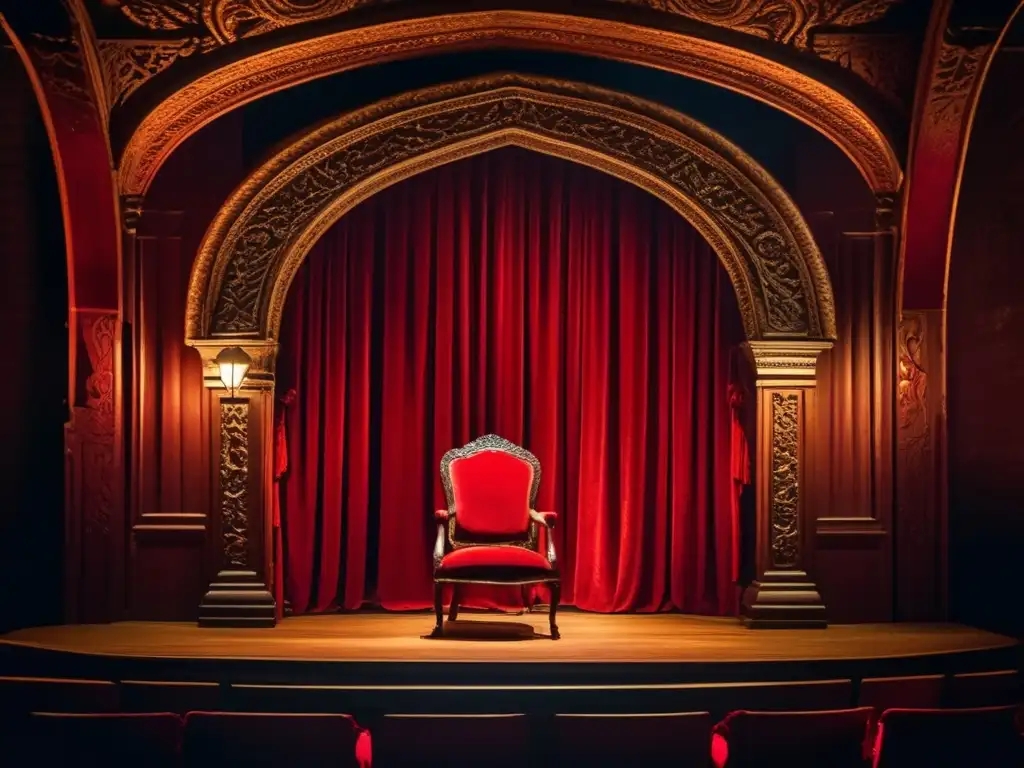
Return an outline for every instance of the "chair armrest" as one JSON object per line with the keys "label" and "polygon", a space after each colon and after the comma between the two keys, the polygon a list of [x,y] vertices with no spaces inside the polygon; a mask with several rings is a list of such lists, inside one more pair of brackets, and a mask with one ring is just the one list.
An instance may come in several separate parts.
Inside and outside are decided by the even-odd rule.
{"label": "chair armrest", "polygon": [[436,522],[447,522],[449,518],[449,510],[445,509],[438,509],[434,511],[434,518]]}
{"label": "chair armrest", "polygon": [[446,525],[445,520],[439,520],[437,526],[437,534],[433,554],[433,566],[435,570],[440,567],[442,561],[445,555]]}
{"label": "chair armrest", "polygon": [[557,518],[557,513],[552,511],[537,512],[539,511],[532,509],[529,512],[531,520],[539,523],[549,529],[554,529]]}

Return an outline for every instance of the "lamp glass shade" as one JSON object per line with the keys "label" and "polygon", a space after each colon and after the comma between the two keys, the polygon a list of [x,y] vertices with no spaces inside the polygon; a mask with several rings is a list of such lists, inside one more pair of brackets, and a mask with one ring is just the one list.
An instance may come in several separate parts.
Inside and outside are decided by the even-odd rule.
{"label": "lamp glass shade", "polygon": [[225,387],[233,393],[241,387],[251,363],[251,359],[245,351],[238,347],[223,350],[215,359],[220,371],[220,378]]}

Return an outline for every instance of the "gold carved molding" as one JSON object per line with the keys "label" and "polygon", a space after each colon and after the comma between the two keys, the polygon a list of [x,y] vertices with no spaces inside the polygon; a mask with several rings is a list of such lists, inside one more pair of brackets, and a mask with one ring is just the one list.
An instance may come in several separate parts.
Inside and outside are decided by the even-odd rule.
{"label": "gold carved molding", "polygon": [[819,27],[852,27],[878,21],[894,6],[903,0],[726,0],[612,0],[619,2],[682,15],[706,23],[727,28],[806,50],[809,46],[812,31]]}
{"label": "gold carved molding", "polygon": [[689,220],[719,254],[736,290],[748,337],[835,338],[834,300],[823,259],[799,211],[778,184],[746,154],[709,129],[680,114],[643,100],[598,88],[542,78],[503,75],[478,78],[401,95],[343,117],[306,134],[258,169],[239,187],[215,218],[202,244],[192,272],[186,312],[186,338],[214,349],[217,339],[264,340],[270,345],[277,336],[287,288],[305,257],[322,233],[357,203],[399,180],[461,158],[511,144],[550,154],[605,171],[654,194]]}
{"label": "gold carved molding", "polygon": [[801,550],[800,533],[800,427],[802,396],[799,392],[773,391],[771,395],[771,453],[769,538],[772,568],[776,570],[790,570],[799,567]]}
{"label": "gold carved molding", "polygon": [[798,340],[750,340],[745,345],[748,355],[753,365],[758,386],[792,386],[811,387],[815,386],[817,360],[821,354],[833,347],[830,341]]}
{"label": "gold carved molding", "polygon": [[216,117],[271,92],[364,65],[450,50],[503,45],[580,53],[659,68],[728,88],[776,107],[820,131],[848,155],[875,192],[897,191],[903,174],[892,146],[877,125],[850,99],[821,82],[790,67],[760,55],[699,37],[611,20],[544,12],[503,10],[459,13],[379,24],[336,32],[248,56],[197,78],[156,106],[140,123],[126,145],[118,167],[122,193],[144,194],[163,162],[183,140]]}
{"label": "gold carved molding", "polygon": [[249,404],[247,400],[224,398],[220,402],[221,434],[219,475],[220,479],[222,544],[225,564],[233,568],[246,568],[249,564],[248,552],[249,520]]}

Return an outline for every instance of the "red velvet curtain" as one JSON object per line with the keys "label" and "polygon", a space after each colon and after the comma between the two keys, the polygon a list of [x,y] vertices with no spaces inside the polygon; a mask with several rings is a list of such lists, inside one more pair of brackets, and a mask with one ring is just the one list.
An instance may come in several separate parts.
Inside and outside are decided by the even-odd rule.
{"label": "red velvet curtain", "polygon": [[[362,203],[327,233],[307,259],[291,288],[280,342],[279,397],[295,396],[282,417],[279,461],[286,593],[296,612],[359,608],[365,601],[401,611],[431,605],[432,509],[445,506],[437,467],[443,452],[489,431],[533,450],[544,468],[537,508],[561,513],[555,535],[563,578],[563,602],[596,611],[682,611],[722,615],[736,612],[736,481],[746,475],[733,424],[729,361],[743,333],[729,279],[708,246],[682,218],[649,194],[599,172],[523,150],[505,149],[454,163],[402,182]],[[479,605],[516,603],[519,594],[495,594],[474,594]]]}

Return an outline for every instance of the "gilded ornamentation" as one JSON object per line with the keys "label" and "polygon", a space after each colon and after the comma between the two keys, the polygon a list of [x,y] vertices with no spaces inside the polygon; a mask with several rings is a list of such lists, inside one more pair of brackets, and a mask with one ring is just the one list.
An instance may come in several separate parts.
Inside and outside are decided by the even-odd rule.
{"label": "gilded ornamentation", "polygon": [[797,393],[772,392],[772,435],[770,491],[770,541],[773,569],[794,569],[799,563],[799,415],[800,399]]}
{"label": "gilded ornamentation", "polygon": [[427,168],[511,143],[551,153],[610,172],[657,195],[689,219],[719,253],[733,281],[750,338],[773,335],[834,337],[834,307],[824,263],[798,211],[779,186],[735,146],[688,118],[639,99],[591,87],[536,78],[500,76],[435,87],[382,102],[313,131],[267,163],[240,187],[217,217],[201,247],[188,292],[187,334],[190,339],[236,335],[275,337],[289,281],[320,234],[355,203],[383,187]]}
{"label": "gilded ornamentation", "polygon": [[892,103],[905,107],[913,92],[916,66],[914,53],[907,38],[897,35],[837,33],[824,33],[813,36],[813,52],[821,58],[838,64],[861,78]]}
{"label": "gilded ornamentation", "polygon": [[230,567],[248,568],[249,445],[248,434],[249,404],[246,400],[242,402],[223,399],[220,406],[221,424],[220,486],[221,498],[221,510],[224,556]]}
{"label": "gilded ornamentation", "polygon": [[454,49],[478,48],[503,44],[582,53],[656,67],[700,79],[749,95],[797,117],[826,135],[848,154],[875,191],[898,190],[902,174],[896,155],[883,133],[859,107],[837,91],[803,73],[757,54],[706,39],[604,19],[530,11],[478,11],[386,23],[332,33],[251,55],[203,75],[159,103],[143,120],[129,140],[119,163],[122,192],[143,194],[168,155],[195,130],[228,111],[272,91],[371,63]]}
{"label": "gilded ornamentation", "polygon": [[179,59],[190,56],[203,49],[201,43],[196,37],[178,41],[149,42],[114,40],[103,40],[98,42],[98,53],[110,108],[121,104],[151,77],[167,69]]}
{"label": "gilded ornamentation", "polygon": [[803,49],[807,49],[812,31],[819,27],[850,27],[877,21],[902,0],[612,0],[618,2],[644,6],[666,12],[683,15],[701,22],[723,27]]}
{"label": "gilded ornamentation", "polygon": [[936,63],[927,104],[925,110],[940,143],[947,145],[955,144],[958,140],[969,98],[992,46],[986,45],[967,47],[950,42],[944,39],[941,44]]}
{"label": "gilded ornamentation", "polygon": [[76,38],[60,38],[36,34],[30,36],[32,60],[47,90],[51,94],[76,105],[82,112],[81,119],[87,119],[96,115],[96,107],[85,76],[85,65],[80,44]]}

